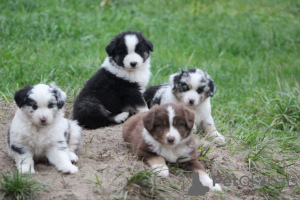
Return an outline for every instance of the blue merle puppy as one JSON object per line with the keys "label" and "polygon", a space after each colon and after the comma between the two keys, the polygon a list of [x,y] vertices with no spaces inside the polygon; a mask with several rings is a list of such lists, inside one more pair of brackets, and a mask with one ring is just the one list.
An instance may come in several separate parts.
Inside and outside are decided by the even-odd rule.
{"label": "blue merle puppy", "polygon": [[214,141],[220,144],[224,144],[225,140],[224,136],[219,133],[216,128],[211,113],[211,107],[210,98],[213,97],[215,90],[214,82],[208,74],[199,69],[190,69],[186,70],[183,70],[170,76],[169,83],[164,84],[150,87],[144,92],[144,97],[147,104],[149,108],[156,104],[160,105],[168,103],[183,104],[190,109],[195,111],[195,123],[197,130],[201,130],[209,135],[214,137]]}
{"label": "blue merle puppy", "polygon": [[64,116],[63,106],[66,99],[66,93],[64,92],[53,83],[49,85],[41,84],[33,86],[27,86],[15,93],[14,99],[18,107],[8,132],[7,139],[8,153],[14,160],[18,169],[22,173],[35,172],[34,165],[34,161],[44,160],[45,158],[59,170],[65,173],[76,173],[79,169],[71,162],[77,162],[79,157],[75,154],[79,152],[81,141],[81,129],[77,122],[66,119]]}

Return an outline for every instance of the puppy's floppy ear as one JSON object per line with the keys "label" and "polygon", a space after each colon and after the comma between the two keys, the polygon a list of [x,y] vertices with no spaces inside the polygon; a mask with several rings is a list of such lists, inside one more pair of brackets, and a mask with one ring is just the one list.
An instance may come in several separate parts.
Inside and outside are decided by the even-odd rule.
{"label": "puppy's floppy ear", "polygon": [[183,70],[180,71],[180,72],[170,75],[170,77],[169,81],[171,85],[173,91],[176,91],[179,85],[180,80],[182,77],[183,76],[187,73],[188,73],[187,71]]}
{"label": "puppy's floppy ear", "polygon": [[215,92],[215,88],[214,83],[213,81],[207,73],[205,73],[205,76],[208,80],[209,81],[208,86],[209,87],[208,94],[209,97],[213,97]]}
{"label": "puppy's floppy ear", "polygon": [[51,91],[54,95],[57,101],[57,105],[59,109],[61,109],[65,103],[66,99],[66,93],[60,89],[60,88],[56,86],[54,82],[53,82],[49,84],[50,88],[54,89]]}
{"label": "puppy's floppy ear", "polygon": [[183,110],[184,108],[184,114],[187,125],[188,128],[191,129],[195,126],[194,125],[195,116],[194,112],[182,105],[181,104],[182,108]]}
{"label": "puppy's floppy ear", "polygon": [[107,45],[105,49],[108,55],[111,56],[113,53],[116,47],[117,41],[119,37],[118,35],[116,36],[115,36],[111,42]]}
{"label": "puppy's floppy ear", "polygon": [[143,39],[147,45],[150,51],[153,52],[153,46],[152,42],[151,42],[147,39],[146,38],[146,37],[142,35],[142,32],[141,35]]}
{"label": "puppy's floppy ear", "polygon": [[156,110],[158,106],[159,105],[155,105],[148,111],[147,115],[144,116],[143,120],[144,126],[148,132],[151,132],[152,131],[154,127],[153,127],[155,116]]}
{"label": "puppy's floppy ear", "polygon": [[30,90],[34,87],[29,86],[31,85],[26,85],[25,87],[15,93],[14,98],[15,101],[19,108],[21,108],[23,106],[29,95]]}
{"label": "puppy's floppy ear", "polygon": [[213,97],[215,92],[215,88],[214,83],[212,79],[209,79],[209,85],[208,83],[209,88],[208,95],[209,97]]}

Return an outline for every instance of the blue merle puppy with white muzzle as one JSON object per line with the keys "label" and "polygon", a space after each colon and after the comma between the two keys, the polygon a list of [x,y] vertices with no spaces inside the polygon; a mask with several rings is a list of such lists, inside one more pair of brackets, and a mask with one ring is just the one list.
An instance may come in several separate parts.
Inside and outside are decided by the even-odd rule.
{"label": "blue merle puppy with white muzzle", "polygon": [[79,157],[75,154],[79,152],[81,141],[81,129],[77,122],[64,118],[64,114],[63,107],[66,100],[66,93],[64,92],[53,83],[49,85],[40,84],[33,86],[27,85],[22,89],[15,93],[14,99],[18,107],[7,135],[7,139],[8,153],[14,160],[18,169],[21,173],[25,173],[29,172],[34,173],[34,161],[38,161],[45,158],[59,170],[65,173],[76,173],[79,169],[71,162],[77,162]]}

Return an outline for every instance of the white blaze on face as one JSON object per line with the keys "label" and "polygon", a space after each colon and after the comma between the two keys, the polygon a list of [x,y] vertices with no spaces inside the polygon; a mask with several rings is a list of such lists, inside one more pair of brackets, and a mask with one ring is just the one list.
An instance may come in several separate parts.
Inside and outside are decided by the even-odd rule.
{"label": "white blaze on face", "polygon": [[[183,102],[188,106],[196,106],[200,103],[200,99],[204,96],[203,94],[199,94],[197,91],[197,90],[200,86],[201,79],[203,78],[202,74],[196,73],[190,73],[189,76],[190,76],[189,83],[191,87],[189,91],[185,92],[183,96]],[[194,101],[193,105],[190,105],[190,102],[191,100]]]}
{"label": "white blaze on face", "polygon": [[173,121],[176,114],[175,115],[175,110],[170,106],[167,107],[167,108],[169,119],[170,129],[168,133],[166,134],[165,143],[166,144],[168,144],[167,138],[170,137],[174,137],[175,139],[173,143],[169,145],[175,145],[179,144],[179,143],[181,140],[181,136],[177,129],[173,126]]}
{"label": "white blaze on face", "polygon": [[[126,35],[125,38],[125,43],[127,47],[128,54],[125,57],[123,61],[125,68],[125,69],[129,70],[133,70],[137,68],[143,63],[143,59],[140,55],[135,52],[136,45],[138,44],[138,38],[135,36],[137,35]],[[134,65],[133,67],[133,63],[137,63]]]}
{"label": "white blaze on face", "polygon": [[138,37],[137,39],[136,35],[126,35],[125,38],[125,43],[127,47],[128,53],[131,53],[135,51],[135,48],[138,43]]}

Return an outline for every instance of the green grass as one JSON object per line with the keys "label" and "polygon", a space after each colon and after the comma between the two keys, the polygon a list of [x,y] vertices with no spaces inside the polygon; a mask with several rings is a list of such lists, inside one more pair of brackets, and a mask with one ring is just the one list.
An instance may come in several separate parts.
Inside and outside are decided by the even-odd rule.
{"label": "green grass", "polygon": [[4,191],[4,196],[1,197],[1,199],[10,197],[10,198],[19,200],[26,199],[34,199],[34,195],[36,191],[45,190],[46,185],[42,184],[31,178],[31,174],[22,174],[17,171],[16,171],[11,174],[13,175],[7,174],[9,175],[5,174],[2,173],[0,180],[0,190]]}
{"label": "green grass", "polygon": [[[217,0],[176,0],[172,1],[146,0],[108,0],[104,6],[100,6],[100,1],[93,0],[79,1],[47,0],[7,0],[0,3],[0,101],[12,101],[14,92],[28,83],[33,85],[42,82],[47,83],[54,81],[67,92],[70,100],[74,99],[86,80],[98,70],[106,56],[105,47],[115,34],[127,30],[141,31],[155,45],[151,60],[152,66],[152,75],[149,85],[159,84],[168,80],[168,76],[182,68],[196,67],[208,72],[215,82],[217,90],[212,100],[214,117],[218,128],[229,140],[227,144],[232,152],[245,152],[245,162],[249,163],[249,170],[278,177],[290,175],[299,177],[292,164],[299,158],[300,122],[300,89],[299,85],[300,69],[300,2],[292,0]],[[269,188],[262,188],[258,191],[266,198],[272,198],[278,194]],[[280,195],[286,195],[283,189]],[[262,163],[264,167],[258,167]]]}

